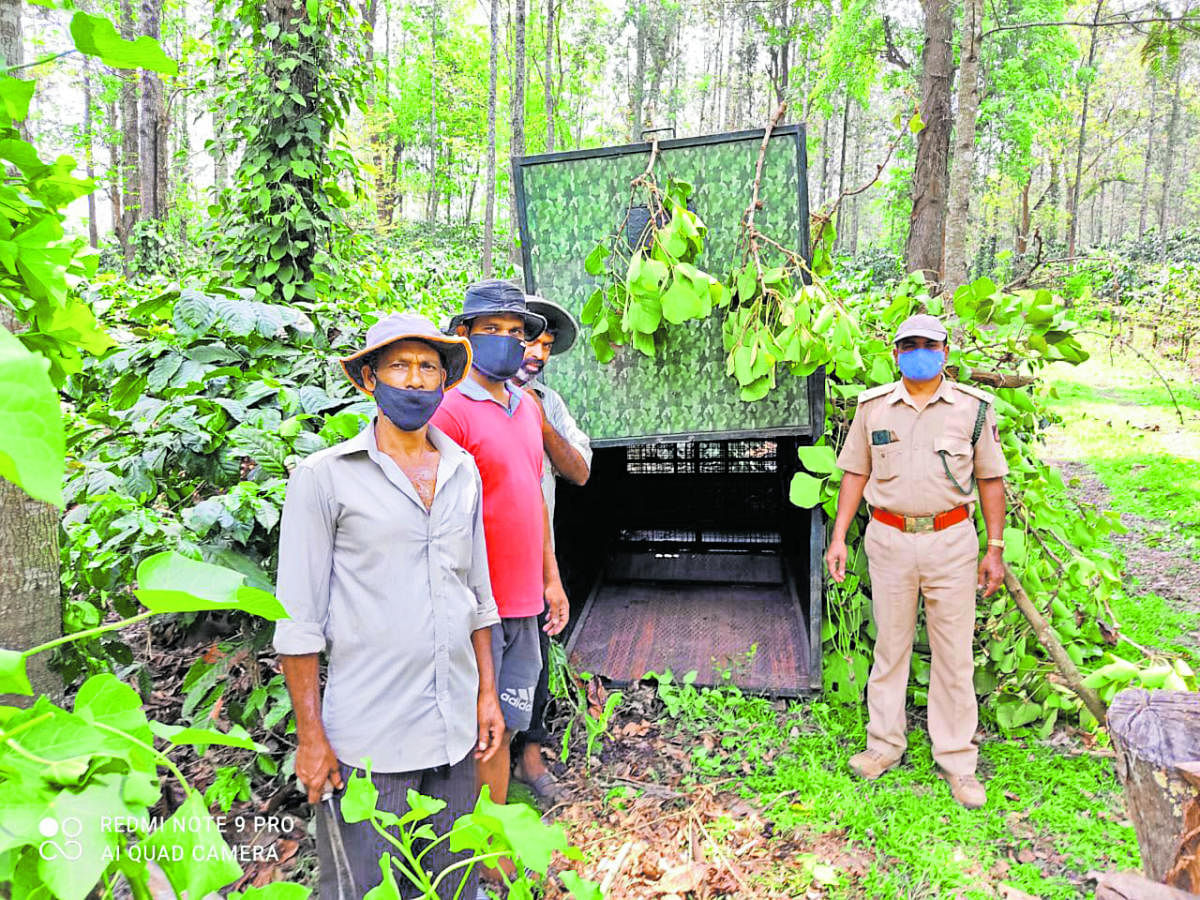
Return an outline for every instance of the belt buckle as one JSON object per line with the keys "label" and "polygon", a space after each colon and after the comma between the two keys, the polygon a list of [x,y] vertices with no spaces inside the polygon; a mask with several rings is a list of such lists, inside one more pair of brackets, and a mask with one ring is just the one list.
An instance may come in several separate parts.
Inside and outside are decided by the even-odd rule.
{"label": "belt buckle", "polygon": [[935,516],[917,516],[915,517],[905,517],[905,531],[909,533],[925,533],[935,531]]}

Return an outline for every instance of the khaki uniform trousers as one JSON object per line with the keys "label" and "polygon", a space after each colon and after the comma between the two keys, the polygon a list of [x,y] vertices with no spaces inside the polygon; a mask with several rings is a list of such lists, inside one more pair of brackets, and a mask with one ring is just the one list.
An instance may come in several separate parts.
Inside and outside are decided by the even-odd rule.
{"label": "khaki uniform trousers", "polygon": [[978,748],[972,743],[979,716],[973,682],[973,644],[979,546],[973,519],[969,518],[939,532],[907,533],[872,519],[867,527],[865,542],[872,588],[873,611],[877,628],[873,665],[868,684],[869,723],[867,748],[896,759],[906,750],[906,693],[915,632],[918,595],[924,596],[927,630],[932,653],[931,679],[928,694],[928,724],[935,762],[949,774],[967,774],[975,772]]}

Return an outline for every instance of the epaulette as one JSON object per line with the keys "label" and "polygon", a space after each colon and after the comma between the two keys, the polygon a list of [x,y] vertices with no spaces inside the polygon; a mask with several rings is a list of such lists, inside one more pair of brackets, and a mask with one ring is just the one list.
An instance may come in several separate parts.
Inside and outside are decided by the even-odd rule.
{"label": "epaulette", "polygon": [[994,405],[995,399],[993,395],[987,391],[977,387],[959,382],[951,382],[954,387],[965,393],[991,405]]}
{"label": "epaulette", "polygon": [[886,395],[895,389],[897,382],[894,382],[886,384],[880,385],[862,392],[857,397],[857,402],[860,405],[870,400]]}

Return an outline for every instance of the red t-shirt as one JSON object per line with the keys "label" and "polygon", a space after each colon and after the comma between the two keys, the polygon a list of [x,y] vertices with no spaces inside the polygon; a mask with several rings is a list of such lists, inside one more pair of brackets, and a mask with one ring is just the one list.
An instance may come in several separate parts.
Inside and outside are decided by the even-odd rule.
{"label": "red t-shirt", "polygon": [[522,396],[514,409],[505,409],[469,378],[447,393],[430,422],[473,455],[482,479],[484,528],[492,590],[501,618],[514,618],[539,615],[544,609],[543,554],[544,524],[541,482],[543,467],[542,418],[536,404]]}

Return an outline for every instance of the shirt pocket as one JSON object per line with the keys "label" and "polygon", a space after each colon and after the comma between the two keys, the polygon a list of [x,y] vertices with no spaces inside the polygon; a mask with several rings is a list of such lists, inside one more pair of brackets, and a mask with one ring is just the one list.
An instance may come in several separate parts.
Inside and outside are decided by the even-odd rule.
{"label": "shirt pocket", "polygon": [[902,454],[902,448],[898,441],[881,445],[875,445],[871,447],[871,476],[880,481],[890,480],[898,476],[901,470]]}
{"label": "shirt pocket", "polygon": [[945,478],[947,469],[961,489],[967,490],[971,488],[974,469],[973,448],[969,440],[959,437],[943,436],[935,439],[933,447],[935,455],[934,465],[935,477]]}

